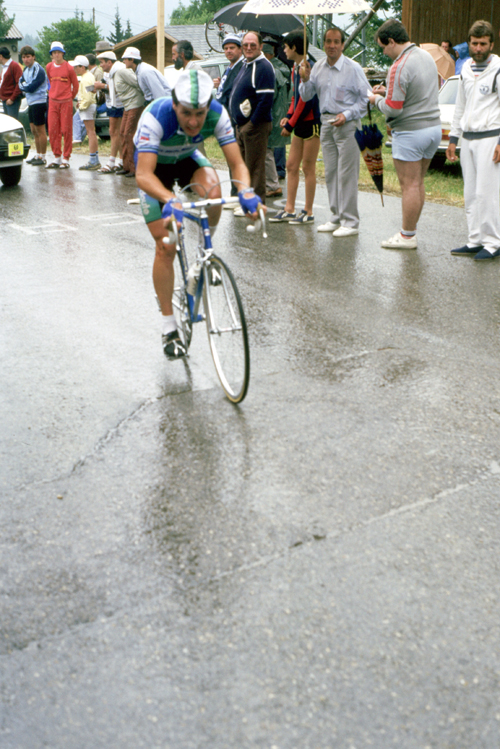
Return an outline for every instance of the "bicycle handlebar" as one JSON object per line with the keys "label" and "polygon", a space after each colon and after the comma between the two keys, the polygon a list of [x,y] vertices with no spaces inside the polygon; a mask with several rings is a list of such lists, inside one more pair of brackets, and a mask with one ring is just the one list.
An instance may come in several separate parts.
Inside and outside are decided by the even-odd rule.
{"label": "bicycle handlebar", "polygon": [[[238,196],[231,196],[226,198],[208,199],[202,199],[195,201],[183,201],[179,199],[178,201],[182,206],[183,210],[191,208],[192,209],[210,206],[229,204],[239,204],[239,200]],[[163,241],[170,244],[174,243],[178,249],[179,245],[179,235],[176,221],[172,219],[169,230],[169,237],[164,239]],[[258,209],[262,230],[262,235],[264,239],[268,238],[265,226],[265,213],[261,204],[260,204]],[[173,234],[173,238],[170,237],[171,233]]]}

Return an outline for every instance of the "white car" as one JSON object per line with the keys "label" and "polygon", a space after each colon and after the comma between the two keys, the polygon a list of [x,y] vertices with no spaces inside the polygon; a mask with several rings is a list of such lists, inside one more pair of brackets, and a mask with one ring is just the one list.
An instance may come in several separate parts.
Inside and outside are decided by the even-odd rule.
{"label": "white car", "polygon": [[[454,115],[459,82],[460,76],[453,76],[445,81],[438,94],[442,132],[442,138],[431,164],[432,168],[443,166],[446,160],[446,151],[449,145],[449,135]],[[457,156],[460,155],[461,138],[460,137],[456,150]],[[385,145],[391,149],[392,143],[390,135]]]}
{"label": "white car", "polygon": [[0,112],[0,179],[4,186],[8,187],[13,186],[18,184],[21,178],[23,160],[27,157],[30,149],[27,143],[26,134],[23,125],[16,119]]}

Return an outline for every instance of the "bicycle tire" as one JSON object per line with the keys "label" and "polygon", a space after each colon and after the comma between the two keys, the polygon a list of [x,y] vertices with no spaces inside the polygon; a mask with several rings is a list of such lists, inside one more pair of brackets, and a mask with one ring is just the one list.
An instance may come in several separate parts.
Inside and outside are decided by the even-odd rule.
{"label": "bicycle tire", "polygon": [[[173,296],[172,300],[174,315],[176,319],[177,327],[181,339],[186,349],[189,348],[192,336],[192,324],[183,272],[178,250],[174,262],[174,271],[175,275]],[[181,253],[183,253],[186,273],[187,271],[187,263],[182,234],[180,238]]]}
{"label": "bicycle tire", "polygon": [[204,265],[204,276],[203,299],[209,343],[216,371],[225,394],[232,403],[240,403],[245,397],[248,389],[250,374],[250,359],[247,326],[241,298],[233,275],[225,263],[218,256],[212,255],[209,262]]}

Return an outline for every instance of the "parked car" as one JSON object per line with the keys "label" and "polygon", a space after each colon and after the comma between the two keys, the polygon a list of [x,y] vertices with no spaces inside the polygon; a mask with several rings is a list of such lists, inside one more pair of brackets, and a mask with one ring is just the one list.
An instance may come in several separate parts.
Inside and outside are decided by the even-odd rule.
{"label": "parked car", "polygon": [[[442,138],[436,153],[431,163],[431,168],[438,168],[444,166],[446,159],[446,151],[449,145],[449,135],[455,111],[456,100],[460,76],[453,76],[445,81],[439,92],[438,99],[441,120],[442,134]],[[392,141],[390,135],[385,145],[389,148],[392,148]],[[456,151],[458,157],[460,153],[461,139],[460,137]]]}
{"label": "parked car", "polygon": [[5,114],[0,113],[0,181],[7,187],[17,185],[21,178],[23,161],[28,155],[29,149],[24,128],[18,120]]}
{"label": "parked car", "polygon": [[[221,78],[229,64],[229,63],[225,55],[213,55],[203,60],[198,61],[202,68],[212,79]],[[164,68],[164,74],[167,81],[172,89],[174,85],[181,70],[176,70],[174,65],[170,65]]]}

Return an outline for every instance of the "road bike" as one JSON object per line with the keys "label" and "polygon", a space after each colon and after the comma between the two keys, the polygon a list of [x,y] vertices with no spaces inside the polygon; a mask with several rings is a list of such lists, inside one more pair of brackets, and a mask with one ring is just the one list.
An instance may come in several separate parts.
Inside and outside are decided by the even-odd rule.
{"label": "road bike", "polygon": [[[216,371],[225,394],[232,403],[242,403],[248,389],[250,374],[250,355],[246,320],[241,298],[234,276],[225,262],[214,253],[206,208],[227,203],[240,204],[237,197],[184,201],[182,193],[193,186],[187,186],[178,197],[184,213],[184,217],[199,227],[195,259],[188,263],[187,243],[184,224],[179,232],[176,221],[172,221],[169,236],[163,241],[176,244],[175,277],[173,303],[179,334],[187,350],[191,341],[194,324],[205,320],[210,348]],[[259,210],[265,238],[264,212]]]}

